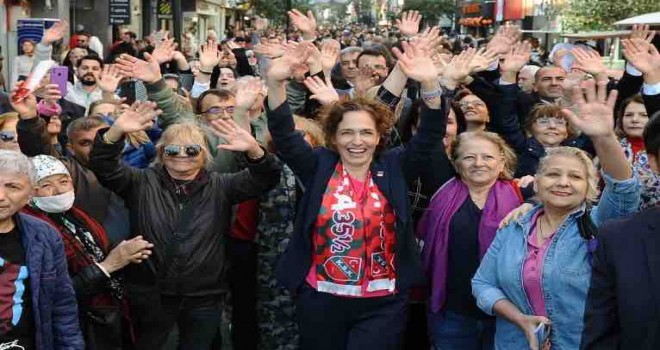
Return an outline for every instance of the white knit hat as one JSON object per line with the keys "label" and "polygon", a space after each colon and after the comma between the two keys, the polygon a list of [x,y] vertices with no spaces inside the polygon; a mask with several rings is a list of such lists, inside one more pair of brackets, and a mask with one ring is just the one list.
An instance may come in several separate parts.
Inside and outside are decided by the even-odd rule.
{"label": "white knit hat", "polygon": [[36,176],[36,181],[38,182],[49,176],[62,174],[70,176],[70,173],[66,167],[61,161],[54,157],[47,155],[38,155],[30,159],[34,167]]}

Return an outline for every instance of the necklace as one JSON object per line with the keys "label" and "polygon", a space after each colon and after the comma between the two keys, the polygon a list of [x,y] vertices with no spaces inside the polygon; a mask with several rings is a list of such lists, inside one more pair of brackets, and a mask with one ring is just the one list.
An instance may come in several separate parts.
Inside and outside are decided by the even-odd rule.
{"label": "necklace", "polygon": [[[552,234],[547,237],[543,234],[542,226],[543,224],[543,218],[545,218],[545,215],[539,219],[538,227],[540,236],[542,240],[545,241],[548,237],[552,235]],[[550,226],[550,224],[548,221],[548,226]],[[547,217],[546,220],[547,222]]]}

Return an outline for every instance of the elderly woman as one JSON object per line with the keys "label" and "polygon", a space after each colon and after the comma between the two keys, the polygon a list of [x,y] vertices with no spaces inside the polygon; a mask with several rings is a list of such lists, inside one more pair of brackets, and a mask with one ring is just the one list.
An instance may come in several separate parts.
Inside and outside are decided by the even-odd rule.
{"label": "elderly woman", "polygon": [[528,213],[499,231],[472,281],[472,290],[479,306],[486,313],[497,316],[495,343],[496,349],[538,349],[546,344],[538,344],[536,330],[545,326],[552,327],[546,342],[556,349],[579,349],[583,325],[583,317],[591,273],[590,256],[597,243],[596,228],[607,220],[634,213],[639,206],[640,186],[623,154],[614,133],[613,110],[616,91],[606,100],[606,83],[600,83],[597,92],[592,81],[586,84],[586,102],[580,88],[574,88],[574,99],[577,103],[578,115],[566,109],[564,114],[592,140],[602,166],[605,189],[597,205],[590,208],[597,198],[597,177],[595,168],[586,154],[577,148],[561,147],[549,151],[540,163],[534,184],[540,203]]}
{"label": "elderly woman", "polygon": [[8,112],[0,115],[0,149],[20,152],[20,148],[18,143],[17,132],[16,127],[19,120],[19,115],[15,112]]}
{"label": "elderly woman", "polygon": [[476,131],[459,134],[452,148],[451,158],[458,175],[440,188],[433,198],[418,227],[419,236],[424,243],[422,254],[423,265],[430,280],[430,299],[429,328],[433,345],[437,349],[492,349],[495,321],[479,310],[475,300],[470,294],[470,281],[481,259],[493,240],[499,223],[508,212],[518,207],[522,202],[522,195],[516,183],[512,181],[515,164],[515,155],[502,139],[493,132]]}
{"label": "elderly woman", "polygon": [[31,196],[36,182],[34,168],[26,156],[14,151],[0,150],[0,238],[0,257],[2,261],[1,277],[6,287],[0,300],[2,330],[0,334],[0,341],[5,349],[68,350],[81,350],[85,347],[81,334],[77,316],[76,297],[67,270],[66,256],[60,236],[52,226],[41,220],[19,212],[28,202]]}
{"label": "elderly woman", "polygon": [[39,155],[32,159],[37,181],[30,205],[23,208],[24,212],[47,222],[56,228],[64,243],[69,273],[72,279],[78,302],[80,313],[80,320],[86,345],[93,349],[121,349],[132,348],[133,344],[127,298],[118,271],[130,263],[139,263],[150,255],[150,244],[138,236],[111,249],[104,229],[99,223],[78,207],[73,206],[75,195],[71,176],[65,165],[53,156]]}
{"label": "elderly woman", "polygon": [[636,95],[623,101],[620,108],[621,113],[616,120],[616,129],[617,133],[620,137],[620,143],[626,157],[643,184],[642,198],[640,210],[655,206],[660,200],[660,178],[654,173],[649,164],[648,156],[645,149],[642,137],[644,129],[649,120],[649,117],[641,95]]}
{"label": "elderly woman", "polygon": [[153,103],[137,103],[118,117],[110,128],[99,131],[90,158],[90,168],[104,186],[123,197],[129,209],[134,234],[142,236],[154,245],[153,254],[146,264],[132,265],[126,269],[126,278],[136,330],[138,349],[157,349],[163,345],[173,326],[178,323],[179,333],[179,349],[208,349],[221,322],[221,307],[226,288],[226,268],[225,237],[228,233],[233,205],[258,196],[278,182],[281,168],[273,156],[265,152],[251,135],[230,121],[219,119],[212,123],[215,131],[228,142],[219,147],[239,153],[248,169],[227,175],[205,170],[210,155],[204,131],[194,124],[183,123],[170,126],[163,134],[157,146],[157,165],[144,169],[133,169],[119,161],[125,134],[147,129],[152,126],[154,117],[158,114]]}
{"label": "elderly woman", "polygon": [[385,135],[393,125],[393,114],[385,105],[361,100],[337,102],[331,105],[321,114],[327,147],[312,149],[297,131],[286,98],[285,81],[290,77],[293,67],[304,63],[310,53],[305,43],[272,62],[268,74],[268,117],[269,129],[281,157],[299,178],[305,189],[289,244],[278,266],[277,276],[280,283],[296,294],[296,311],[298,316],[302,349],[355,349],[360,348],[399,349],[405,320],[408,289],[421,278],[413,233],[413,225],[407,199],[406,179],[414,177],[443,137],[445,130],[445,115],[441,109],[441,91],[437,84],[437,74],[429,53],[405,43],[405,55],[396,50],[402,70],[409,78],[420,81],[427,105],[423,108],[420,125],[416,134],[407,146],[384,151]]}

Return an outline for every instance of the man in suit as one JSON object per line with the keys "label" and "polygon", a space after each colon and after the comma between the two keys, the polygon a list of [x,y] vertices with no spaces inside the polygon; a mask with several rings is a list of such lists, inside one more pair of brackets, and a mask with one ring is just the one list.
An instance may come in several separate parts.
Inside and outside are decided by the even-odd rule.
{"label": "man in suit", "polygon": [[[583,350],[621,349],[642,350],[660,349],[660,205],[622,220],[612,222],[601,228],[598,237],[598,246],[592,258],[592,280],[585,311],[585,326],[581,346]],[[647,124],[644,133],[645,145],[651,167],[657,174],[660,157],[660,113],[656,113]]]}

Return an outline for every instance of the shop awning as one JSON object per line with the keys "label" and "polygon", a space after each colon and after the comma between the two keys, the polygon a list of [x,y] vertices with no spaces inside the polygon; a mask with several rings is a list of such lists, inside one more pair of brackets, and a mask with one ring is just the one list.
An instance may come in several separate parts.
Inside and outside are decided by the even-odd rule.
{"label": "shop awning", "polygon": [[628,18],[614,23],[615,25],[620,26],[629,26],[637,24],[660,25],[660,12],[654,12]]}

